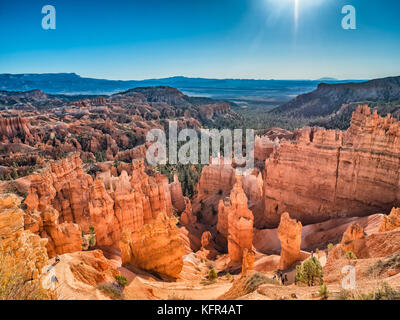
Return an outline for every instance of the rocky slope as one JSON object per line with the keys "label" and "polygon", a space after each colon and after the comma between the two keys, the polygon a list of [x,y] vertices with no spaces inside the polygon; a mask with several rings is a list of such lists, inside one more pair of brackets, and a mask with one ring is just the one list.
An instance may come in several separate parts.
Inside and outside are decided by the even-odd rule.
{"label": "rocky slope", "polygon": [[345,104],[356,102],[375,101],[386,102],[400,100],[400,77],[391,77],[389,78],[377,79],[365,82],[359,83],[327,84],[321,83],[315,91],[306,94],[300,95],[293,100],[273,110],[272,113],[282,115],[288,115],[296,117],[310,117],[327,116],[332,114],[339,110]]}

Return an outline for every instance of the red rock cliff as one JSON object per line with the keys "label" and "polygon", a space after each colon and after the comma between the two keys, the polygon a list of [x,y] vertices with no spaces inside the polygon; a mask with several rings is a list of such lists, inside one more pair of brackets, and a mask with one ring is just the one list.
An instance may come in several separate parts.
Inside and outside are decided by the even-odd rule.
{"label": "red rock cliff", "polygon": [[289,211],[293,217],[305,224],[320,222],[334,217],[349,216],[363,216],[382,211],[388,211],[394,206],[399,205],[400,197],[399,171],[400,167],[400,123],[389,116],[385,118],[379,117],[376,112],[372,114],[367,106],[360,106],[353,115],[350,128],[345,132],[312,128],[304,128],[299,132],[299,136],[295,142],[282,142],[280,148],[276,150],[266,162],[264,178],[265,224],[271,227],[276,227],[283,212]]}
{"label": "red rock cliff", "polygon": [[[126,228],[131,232],[138,232],[144,225],[154,220],[161,211],[168,215],[172,215],[172,207],[167,178],[160,175],[152,177],[145,173],[143,161],[133,161],[131,177],[124,170],[119,177],[112,177],[110,172],[101,173],[94,181],[90,175],[82,172],[82,161],[77,153],[64,160],[51,164],[49,169],[30,177],[31,185],[25,202],[28,208],[32,212],[30,224],[30,228],[36,229],[49,239],[49,254],[72,252],[80,250],[82,242],[80,238],[81,230],[88,234],[90,225],[95,229],[97,245],[101,247],[118,247],[122,229]],[[73,244],[69,243],[74,239]]]}

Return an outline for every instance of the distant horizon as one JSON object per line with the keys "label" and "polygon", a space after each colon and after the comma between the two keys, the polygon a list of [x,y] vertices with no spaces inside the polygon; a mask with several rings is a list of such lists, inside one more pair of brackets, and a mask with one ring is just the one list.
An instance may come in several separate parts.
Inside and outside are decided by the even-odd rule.
{"label": "distant horizon", "polygon": [[243,80],[266,81],[353,81],[368,81],[376,79],[396,77],[400,76],[400,75],[391,75],[375,78],[360,78],[356,77],[346,78],[340,79],[328,76],[315,79],[301,78],[240,78],[236,78],[232,77],[224,78],[208,76],[196,76],[174,75],[166,76],[155,78],[128,78],[124,79],[120,78],[109,78],[104,75],[99,77],[81,74],[77,72],[41,72],[43,73],[29,72],[17,73],[1,72],[0,75],[10,75],[14,76],[23,75],[59,75],[63,74],[68,75],[75,75],[81,78],[93,79],[97,80],[120,81],[146,81],[168,79],[180,78],[191,79],[214,80]]}

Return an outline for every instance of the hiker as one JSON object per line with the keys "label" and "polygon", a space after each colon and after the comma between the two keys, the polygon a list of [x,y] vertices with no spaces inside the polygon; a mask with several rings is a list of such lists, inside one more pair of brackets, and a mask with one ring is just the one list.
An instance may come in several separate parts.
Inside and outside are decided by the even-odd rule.
{"label": "hiker", "polygon": [[284,285],[284,279],[283,274],[281,271],[279,274],[279,278],[281,282],[282,285]]}
{"label": "hiker", "polygon": [[311,258],[313,258],[314,254],[314,253],[315,252],[311,251]]}
{"label": "hiker", "polygon": [[288,282],[288,278],[286,273],[284,277],[286,284]]}

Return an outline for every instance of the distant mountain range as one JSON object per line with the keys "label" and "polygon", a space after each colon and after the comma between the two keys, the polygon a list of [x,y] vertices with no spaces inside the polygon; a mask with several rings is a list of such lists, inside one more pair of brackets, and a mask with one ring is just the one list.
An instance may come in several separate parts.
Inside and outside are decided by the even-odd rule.
{"label": "distant mountain range", "polygon": [[[163,86],[170,86],[189,93],[193,93],[197,95],[212,96],[224,96],[231,90],[235,91],[233,95],[239,95],[238,92],[243,91],[247,95],[254,90],[261,90],[263,95],[280,91],[291,92],[295,94],[315,88],[322,80],[263,80],[241,79],[216,79],[177,77],[164,78],[160,79],[136,80],[131,80],[127,81],[86,78],[80,76],[74,73],[56,73],[54,74],[0,74],[0,90],[15,91],[26,91],[38,89],[50,94],[70,94],[75,95],[79,94],[88,95],[112,94],[138,87]],[[329,83],[346,83],[352,80],[347,80],[341,81],[329,78],[323,78]]]}

